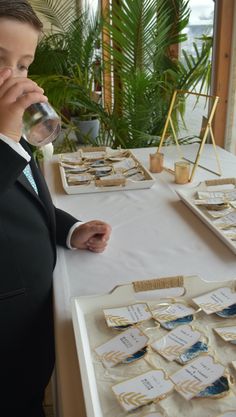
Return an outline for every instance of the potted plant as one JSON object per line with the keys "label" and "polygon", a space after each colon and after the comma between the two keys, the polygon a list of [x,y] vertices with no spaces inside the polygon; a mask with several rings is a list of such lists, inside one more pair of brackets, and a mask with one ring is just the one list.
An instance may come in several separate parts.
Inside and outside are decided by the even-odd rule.
{"label": "potted plant", "polygon": [[[177,45],[186,39],[187,35],[182,32],[188,23],[190,11],[187,0],[120,0],[113,2],[104,18],[104,26],[107,36],[112,41],[102,46],[110,57],[110,61],[114,76],[111,94],[113,98],[111,113],[113,123],[115,120],[113,146],[121,145],[123,147],[140,147],[158,144],[165,122],[173,91],[179,89],[194,91],[196,85],[200,83],[203,89],[209,80],[211,61],[212,39],[206,37],[200,50],[194,45],[196,53],[194,57],[185,51],[182,60],[172,55],[170,50],[173,45]],[[184,102],[181,110],[184,112]]]}
{"label": "potted plant", "polygon": [[[187,35],[182,32],[188,23],[190,11],[187,0],[124,0],[114,1],[107,14],[101,18],[98,14],[93,19],[86,9],[77,11],[77,20],[72,20],[59,11],[62,0],[46,0],[43,8],[40,0],[31,0],[32,5],[46,16],[54,26],[54,32],[48,35],[40,42],[35,61],[30,72],[44,88],[52,104],[62,112],[65,121],[69,122],[72,117],[93,117],[97,114],[101,124],[99,143],[116,147],[131,148],[158,145],[164,125],[173,91],[177,89],[181,89],[193,91],[199,82],[204,86],[209,79],[211,60],[211,39],[205,38],[200,51],[195,44],[196,55],[192,56],[185,52],[182,60],[172,56],[170,52],[170,47],[185,40]],[[112,101],[110,109],[95,101],[93,96],[95,67],[94,62],[97,44],[101,38],[101,28],[102,24],[111,42],[102,42],[101,48],[110,56],[110,64],[113,70]],[[65,7],[75,5],[75,0],[68,0]],[[71,129],[79,130],[72,122]],[[56,26],[61,19],[64,23]],[[184,113],[184,102],[181,109]],[[60,27],[55,33],[55,28]]]}
{"label": "potted plant", "polygon": [[[80,141],[92,141],[98,136],[99,130],[99,121],[98,114],[91,110],[87,104],[91,102],[98,103],[101,96],[100,92],[95,91],[98,85],[98,72],[99,46],[101,26],[98,13],[95,15],[90,14],[88,9],[77,9],[77,14],[71,14],[71,9],[75,10],[75,1],[69,0],[70,6],[70,11],[69,16],[59,12],[58,0],[46,1],[43,6],[41,1],[32,0],[31,3],[36,11],[40,12],[52,25],[51,30],[43,36],[38,46],[34,62],[30,68],[29,75],[32,78],[43,87],[51,103],[62,116],[63,124],[76,134]],[[81,97],[85,98],[83,102],[78,99]],[[68,9],[68,2],[64,8]]]}

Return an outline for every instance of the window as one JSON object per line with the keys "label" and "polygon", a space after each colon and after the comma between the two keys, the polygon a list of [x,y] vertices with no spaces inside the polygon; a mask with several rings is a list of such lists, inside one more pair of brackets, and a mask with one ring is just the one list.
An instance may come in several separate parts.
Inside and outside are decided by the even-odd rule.
{"label": "window", "polygon": [[188,38],[181,46],[181,50],[184,49],[188,52],[195,56],[196,53],[192,43],[195,43],[200,50],[202,42],[201,37],[204,35],[213,36],[214,14],[214,0],[189,0],[189,6],[191,11],[190,15],[189,24],[185,31],[187,34]]}

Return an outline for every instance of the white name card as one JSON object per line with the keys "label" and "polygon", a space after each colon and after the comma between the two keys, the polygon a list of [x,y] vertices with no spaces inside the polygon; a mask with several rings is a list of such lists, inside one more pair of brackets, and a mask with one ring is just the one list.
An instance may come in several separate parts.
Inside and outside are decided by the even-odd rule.
{"label": "white name card", "polygon": [[229,341],[236,341],[236,326],[228,326],[226,327],[218,327],[214,329],[219,336],[224,340],[228,342]]}
{"label": "white name card", "polygon": [[121,362],[146,346],[149,340],[147,336],[141,332],[141,330],[136,327],[132,327],[111,339],[107,342],[103,344],[95,349],[96,353],[100,356],[102,361],[106,367],[110,368]]}
{"label": "white name card", "polygon": [[125,411],[130,411],[159,399],[163,398],[172,391],[173,387],[173,383],[166,376],[162,370],[152,370],[128,380],[122,382],[112,387],[113,392],[121,405]]}
{"label": "white name card", "polygon": [[228,307],[233,304],[236,303],[236,292],[233,292],[231,288],[227,287],[224,287],[217,289],[209,293],[193,298],[193,301],[207,314],[211,314],[222,310],[227,307]]}
{"label": "white name card", "polygon": [[103,310],[108,327],[112,327],[123,326],[138,323],[152,318],[152,315],[147,304],[145,303],[139,303],[121,307],[117,308],[105,309]]}
{"label": "white name card", "polygon": [[174,303],[176,304],[172,304],[165,306],[161,307],[152,311],[153,316],[158,322],[162,323],[175,320],[181,318],[185,317],[189,315],[193,315],[197,311],[192,308],[180,303]]}
{"label": "white name card", "polygon": [[175,385],[175,390],[187,400],[189,400],[199,393],[223,375],[224,371],[224,366],[214,360],[212,356],[207,355],[198,358],[187,365],[179,371],[169,377]]}
{"label": "white name card", "polygon": [[169,361],[172,361],[178,358],[180,354],[184,352],[188,348],[197,342],[201,336],[201,332],[193,330],[191,326],[187,325],[183,325],[178,327],[170,332],[165,336],[151,344],[151,347]]}

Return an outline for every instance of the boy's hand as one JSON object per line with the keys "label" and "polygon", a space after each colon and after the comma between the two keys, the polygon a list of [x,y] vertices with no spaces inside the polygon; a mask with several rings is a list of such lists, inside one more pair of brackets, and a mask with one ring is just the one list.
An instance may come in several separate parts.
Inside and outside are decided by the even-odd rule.
{"label": "boy's hand", "polygon": [[71,246],[78,249],[87,249],[91,251],[99,253],[104,251],[107,245],[111,232],[111,227],[107,224],[101,221],[95,220],[83,224],[76,229],[74,231],[71,238]]}
{"label": "boy's hand", "polygon": [[22,127],[23,123],[22,120],[25,109],[32,104],[39,102],[46,102],[48,98],[43,95],[43,89],[39,87],[36,83],[26,77],[18,78],[13,78],[11,69],[5,69],[0,71],[0,133],[1,133],[17,142],[20,140],[22,133]]}

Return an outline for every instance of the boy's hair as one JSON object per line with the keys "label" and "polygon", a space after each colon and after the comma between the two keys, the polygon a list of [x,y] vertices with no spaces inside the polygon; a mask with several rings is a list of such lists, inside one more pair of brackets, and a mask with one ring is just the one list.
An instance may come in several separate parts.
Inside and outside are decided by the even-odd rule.
{"label": "boy's hair", "polygon": [[14,20],[30,24],[33,27],[37,30],[41,32],[43,28],[43,24],[42,23],[37,16],[29,2],[26,0],[0,0],[0,19],[3,18]]}

